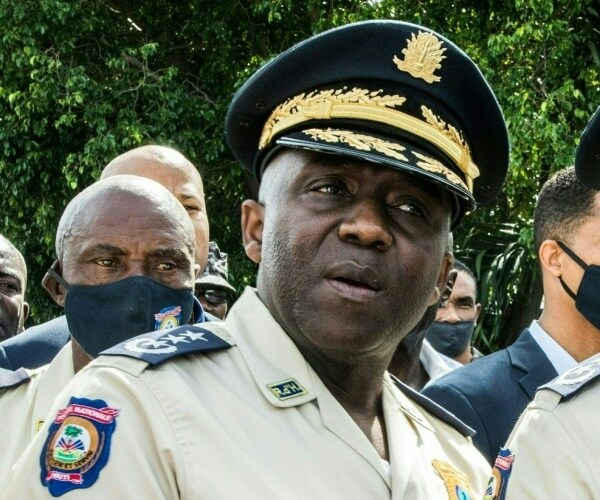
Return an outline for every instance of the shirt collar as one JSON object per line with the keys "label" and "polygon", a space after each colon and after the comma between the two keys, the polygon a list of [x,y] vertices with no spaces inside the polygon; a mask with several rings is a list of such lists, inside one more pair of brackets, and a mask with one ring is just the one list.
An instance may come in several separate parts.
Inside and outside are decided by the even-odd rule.
{"label": "shirt collar", "polygon": [[225,320],[225,324],[239,348],[241,354],[247,362],[247,366],[262,394],[275,407],[290,407],[300,405],[315,399],[317,395],[314,381],[317,377],[296,346],[279,324],[275,320],[262,302],[253,288],[247,287],[242,295],[235,303]]}
{"label": "shirt collar", "polygon": [[577,365],[577,363],[575,359],[543,329],[537,320],[533,320],[532,324],[530,325],[529,330],[533,338],[542,350],[553,366],[559,375]]}

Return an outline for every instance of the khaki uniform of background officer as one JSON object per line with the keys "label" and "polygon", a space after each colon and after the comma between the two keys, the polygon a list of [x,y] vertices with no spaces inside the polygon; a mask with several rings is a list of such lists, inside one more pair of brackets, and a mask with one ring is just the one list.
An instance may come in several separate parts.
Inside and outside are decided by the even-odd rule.
{"label": "khaki uniform of background officer", "polygon": [[[119,282],[131,276],[145,276],[162,285],[180,288],[190,287],[190,295],[195,274],[193,226],[184,209],[168,191],[154,181],[128,175],[112,177],[91,186],[71,201],[64,213],[57,231],[56,244],[57,263],[66,280],[72,284],[94,286]],[[14,387],[0,390],[0,413],[6,425],[0,426],[0,441],[4,444],[0,461],[0,491],[6,488],[12,466],[45,421],[54,399],[73,377],[94,355],[84,348],[87,344],[78,331],[73,331],[74,337],[59,353],[50,364],[33,372],[30,379]],[[65,289],[49,288],[52,296],[61,306],[65,307]],[[137,325],[127,323],[122,330],[133,337]],[[71,325],[74,319],[71,310],[66,307],[66,316]],[[150,305],[146,304],[151,325],[155,322]],[[120,318],[119,308],[113,308],[107,313]],[[124,209],[129,213],[126,224],[120,219]],[[98,310],[97,321],[102,322],[102,316]],[[152,327],[144,327],[140,333],[148,331]],[[91,310],[95,304],[89,304]]]}
{"label": "khaki uniform of background officer", "polygon": [[600,113],[598,109],[588,123],[577,148],[574,166],[558,172],[544,185],[536,209],[536,220],[552,219],[552,211],[537,213],[544,197],[550,198],[555,204],[570,205],[572,210],[563,209],[569,219],[541,244],[548,256],[543,262],[553,276],[552,285],[565,300],[557,319],[574,326],[575,330],[563,343],[579,364],[542,387],[521,416],[496,461],[492,476],[485,494],[485,499],[527,499],[566,498],[589,499],[598,498],[600,489],[600,436],[597,423],[600,406],[600,329],[600,173]]}
{"label": "khaki uniform of background officer", "polygon": [[489,467],[451,417],[394,379],[385,371],[399,343],[439,299],[453,258],[446,250],[448,233],[478,199],[491,202],[506,174],[508,154],[507,132],[496,99],[474,63],[451,42],[425,28],[404,23],[374,21],[350,25],[313,37],[265,65],[245,84],[233,100],[227,119],[227,140],[237,158],[255,173],[260,183],[259,201],[246,200],[242,207],[242,232],[247,255],[260,265],[256,290],[248,289],[231,310],[225,322],[170,335],[144,335],[117,346],[84,369],[61,394],[46,425],[17,464],[7,498],[18,492],[32,499],[68,493],[69,498],[398,498],[475,498],[482,493]]}
{"label": "khaki uniform of background officer", "polygon": [[[89,355],[76,348],[77,363],[74,362],[74,354],[71,342],[67,342],[59,354],[53,359],[51,364],[29,373],[30,380],[25,373],[20,378],[12,375],[3,388],[0,380],[0,392],[0,414],[12,425],[0,427],[0,440],[3,444],[2,460],[0,460],[0,489],[15,461],[35,435],[46,417],[54,399],[74,375],[89,359]],[[102,172],[101,179],[107,179],[117,175],[135,175],[153,180],[164,186],[180,203],[187,213],[194,227],[196,264],[205,266],[208,244],[208,228],[202,180],[196,168],[179,152],[167,147],[155,145],[146,145],[126,152],[111,161]],[[125,247],[120,248],[132,258],[134,245],[146,245],[151,249],[157,249],[155,240],[140,232],[137,220],[131,216],[131,209],[127,209],[129,216],[125,222],[116,206],[109,206],[107,212],[102,213],[95,207],[90,208],[90,212],[97,213],[101,221],[105,217],[128,227],[130,234]],[[118,233],[113,231],[100,236],[95,228],[87,241],[91,245],[91,238],[98,238],[97,243],[116,248]],[[62,305],[63,295],[57,282],[47,275],[43,283],[49,293]],[[65,263],[59,258],[58,269],[67,265],[77,276],[81,270],[72,260]],[[159,217],[153,221],[155,231],[159,229]],[[146,216],[160,207],[152,207],[146,210]],[[113,261],[114,256],[108,253],[103,256]],[[165,225],[174,226],[175,218]],[[186,240],[179,235],[179,244]],[[62,240],[62,236],[58,235],[56,240]],[[69,337],[68,330],[65,338]]]}

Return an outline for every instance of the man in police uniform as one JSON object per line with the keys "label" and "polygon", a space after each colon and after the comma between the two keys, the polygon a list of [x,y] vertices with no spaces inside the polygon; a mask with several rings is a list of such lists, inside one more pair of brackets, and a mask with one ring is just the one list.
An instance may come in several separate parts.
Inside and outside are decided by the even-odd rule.
{"label": "man in police uniform", "polygon": [[600,411],[600,354],[590,355],[600,351],[600,242],[598,235],[600,220],[600,115],[596,111],[583,134],[575,156],[575,167],[559,172],[548,183],[556,182],[556,178],[577,176],[580,191],[592,199],[588,213],[581,214],[570,235],[560,235],[563,254],[557,261],[557,280],[571,304],[573,313],[563,313],[564,321],[576,324],[579,336],[577,350],[588,354],[579,355],[581,363],[540,388],[518,421],[505,446],[498,455],[485,496],[486,499],[523,498],[597,498],[600,484],[600,435],[598,431],[597,418]]}
{"label": "man in police uniform", "polygon": [[316,36],[280,55],[253,75],[234,97],[226,121],[228,143],[239,160],[255,173],[260,183],[259,201],[248,200],[242,204],[242,234],[247,255],[260,264],[256,290],[248,288],[229,313],[225,322],[198,326],[194,354],[178,355],[182,345],[161,335],[143,336],[108,351],[79,374],[54,407],[51,418],[19,462],[6,496],[45,497],[69,492],[70,498],[275,498],[474,498],[483,491],[487,466],[453,418],[389,376],[386,369],[401,339],[415,327],[427,309],[438,301],[453,259],[446,249],[448,232],[478,200],[490,201],[498,191],[507,170],[508,146],[506,129],[496,99],[475,64],[449,40],[423,27],[392,21],[372,21],[345,26]]}
{"label": "man in police uniform", "polygon": [[[197,169],[183,154],[169,147],[157,145],[145,145],[128,151],[116,157],[104,169],[101,175],[101,179],[116,175],[135,175],[152,179],[167,188],[183,205],[193,223],[196,237],[196,262],[201,270],[205,266],[208,252],[209,228],[202,179]],[[29,328],[18,337],[0,343],[0,367],[14,370],[23,367],[30,369],[40,367],[49,363],[69,339],[69,332],[65,316],[61,316],[39,325]]]}
{"label": "man in police uniform", "polygon": [[148,179],[128,175],[110,177],[91,186],[74,198],[66,208],[58,228],[56,238],[57,267],[49,273],[56,277],[46,280],[46,287],[53,299],[66,310],[66,317],[73,337],[50,364],[32,373],[29,380],[23,369],[0,377],[0,415],[5,425],[0,426],[1,455],[0,460],[0,492],[6,487],[12,465],[34,436],[48,413],[54,399],[74,375],[98,352],[135,334],[166,327],[174,327],[189,320],[194,303],[193,282],[197,267],[194,262],[194,232],[192,223],[181,204],[162,186]]}

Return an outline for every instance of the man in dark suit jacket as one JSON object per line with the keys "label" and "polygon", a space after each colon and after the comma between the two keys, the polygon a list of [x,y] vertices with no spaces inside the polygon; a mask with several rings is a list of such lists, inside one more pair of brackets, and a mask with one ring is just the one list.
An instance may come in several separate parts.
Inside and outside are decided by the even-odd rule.
{"label": "man in dark suit jacket", "polygon": [[451,372],[430,384],[421,392],[425,395],[453,413],[477,432],[473,439],[475,445],[491,464],[494,461],[499,449],[505,442],[520,414],[528,403],[533,399],[537,388],[557,376],[556,370],[532,336],[529,329],[525,329],[514,343],[507,348],[482,358]]}
{"label": "man in dark suit jacket", "polygon": [[68,341],[70,337],[69,331],[65,316],[59,317],[37,326],[30,327],[22,333],[0,343],[0,368],[15,370],[21,367],[32,369],[48,364],[58,352]]}
{"label": "man in dark suit jacket", "polygon": [[537,388],[584,360],[600,352],[600,318],[596,299],[599,284],[593,269],[600,263],[600,244],[596,233],[600,219],[598,191],[588,188],[578,181],[572,167],[556,173],[544,186],[539,195],[534,217],[534,240],[541,270],[544,293],[544,309],[538,321],[533,321],[512,346],[458,369],[427,386],[422,393],[449,410],[478,432],[473,441],[480,451],[493,463],[494,458],[506,441],[519,415],[533,398]]}
{"label": "man in dark suit jacket", "polygon": [[[163,146],[149,145],[136,148],[125,153],[112,160],[104,169],[101,175],[102,179],[115,175],[136,175],[149,178],[161,184],[173,194],[185,208],[194,226],[196,243],[196,262],[201,270],[205,268],[208,252],[209,230],[202,179],[196,167],[178,151]],[[66,320],[63,316],[30,328],[13,338],[0,343],[0,367],[15,370],[21,367],[33,369],[49,363],[58,352],[68,341],[70,336]],[[204,317],[201,311],[194,310],[194,318]],[[201,308],[199,302],[194,309]]]}

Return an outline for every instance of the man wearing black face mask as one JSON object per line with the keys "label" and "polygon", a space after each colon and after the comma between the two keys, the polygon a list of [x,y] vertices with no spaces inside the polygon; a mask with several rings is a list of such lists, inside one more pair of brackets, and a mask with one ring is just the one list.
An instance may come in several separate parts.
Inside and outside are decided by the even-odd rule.
{"label": "man wearing black face mask", "polygon": [[[145,145],[125,152],[114,159],[105,167],[101,174],[101,180],[116,175],[133,175],[148,178],[159,183],[172,193],[186,210],[194,225],[196,240],[196,262],[202,270],[207,260],[209,236],[209,226],[206,209],[203,182],[198,170],[183,154],[169,147],[158,145]],[[32,369],[47,365],[71,337],[64,315],[44,323],[31,327],[18,336],[0,343],[0,367],[15,370],[21,367]],[[46,275],[44,281],[50,277]]]}
{"label": "man wearing black face mask", "polygon": [[[600,114],[597,110],[583,133],[575,158],[575,170],[578,180],[589,189],[581,188],[582,193],[589,193],[587,207],[573,229],[562,227],[550,239],[541,243],[551,257],[552,278],[550,283],[556,296],[564,299],[564,317],[546,319],[561,321],[560,325],[571,338],[565,337],[559,341],[579,361],[583,358],[588,358],[539,389],[533,401],[523,413],[498,458],[484,498],[597,498],[600,479],[600,436],[597,430],[597,417],[600,407],[600,354],[589,355],[599,351],[600,325],[600,257],[598,231],[600,208],[598,191],[592,191],[600,188]],[[556,184],[562,179],[573,177],[570,169],[549,182]],[[570,331],[566,326],[567,322],[574,322]]]}
{"label": "man wearing black face mask", "polygon": [[[573,167],[557,172],[541,189],[534,215],[534,238],[542,274],[544,293],[544,309],[539,319],[530,325],[511,346],[458,369],[427,386],[422,392],[452,412],[477,431],[473,442],[492,464],[508,437],[520,414],[534,397],[538,388],[577,364],[600,351],[600,333],[596,315],[600,306],[590,306],[590,302],[599,297],[598,290],[600,285],[594,283],[595,265],[583,270],[585,265],[600,264],[600,243],[597,229],[600,225],[600,193],[587,187],[577,179]],[[584,264],[578,262],[578,256]]]}
{"label": "man wearing black face mask", "polygon": [[[194,277],[197,270],[193,224],[182,205],[164,187],[153,181],[135,176],[118,175],[94,184],[75,197],[67,207],[60,221],[56,237],[57,262],[50,273],[52,279],[44,281],[46,288],[54,300],[64,308],[72,339],[47,366],[32,374],[29,382],[0,390],[0,414],[7,425],[0,426],[0,441],[4,444],[0,463],[0,492],[13,463],[40,427],[54,398],[73,375],[102,351],[115,344],[149,331],[176,327],[189,323],[194,308],[196,316],[204,314],[193,295]],[[173,343],[190,344],[193,338],[174,334]],[[167,341],[155,340],[137,348],[165,347]]]}
{"label": "man wearing black face mask", "polygon": [[471,344],[474,329],[481,310],[481,304],[477,303],[477,286],[474,273],[462,262],[455,258],[454,265],[457,275],[450,296],[440,304],[434,321],[427,331],[426,338],[436,351],[462,364],[466,364],[482,356]]}

